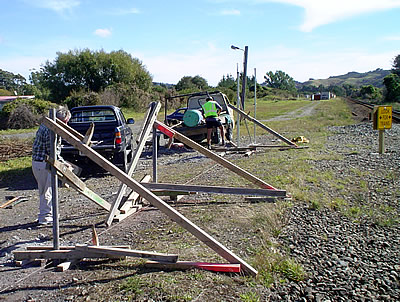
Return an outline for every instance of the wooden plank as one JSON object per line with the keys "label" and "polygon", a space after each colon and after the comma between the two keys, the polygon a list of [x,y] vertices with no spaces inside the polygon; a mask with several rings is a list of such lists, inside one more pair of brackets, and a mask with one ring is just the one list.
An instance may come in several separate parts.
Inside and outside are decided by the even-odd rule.
{"label": "wooden plank", "polygon": [[261,148],[297,148],[297,146],[281,145],[260,145],[262,144],[258,145],[257,144],[255,145],[251,145],[248,147]]}
{"label": "wooden plank", "polygon": [[273,196],[286,197],[286,191],[282,190],[273,190],[253,188],[248,188],[226,187],[209,186],[189,185],[172,184],[160,183],[143,183],[142,185],[147,188],[151,190],[161,190],[178,191],[194,192],[215,193],[220,194],[243,195],[268,196]]}
{"label": "wooden plank", "polygon": [[22,196],[18,196],[16,197],[15,197],[9,200],[0,206],[0,208],[4,208],[9,205],[15,202],[21,198],[22,198]]}
{"label": "wooden plank", "polygon": [[57,125],[58,125],[75,136],[76,137],[81,141],[84,139],[84,136],[73,128],[68,125],[57,118],[56,117],[56,121]]}
{"label": "wooden plank", "polygon": [[267,202],[274,203],[278,200],[277,199],[272,197],[256,197],[250,196],[252,197],[245,197],[245,200],[250,202],[251,203]]}
{"label": "wooden plank", "polygon": [[142,205],[135,205],[137,206],[133,206],[127,210],[123,211],[121,211],[119,215],[114,216],[114,222],[119,222],[123,220],[133,214],[139,211],[142,207]]}
{"label": "wooden plank", "polygon": [[102,198],[87,187],[85,183],[81,180],[69,169],[67,165],[57,160],[51,159],[53,158],[48,158],[46,161],[52,165],[56,170],[64,176],[66,181],[75,188],[78,192],[97,204],[105,210],[110,211],[112,205]]}
{"label": "wooden plank", "polygon": [[50,130],[54,131],[59,135],[65,139],[75,147],[81,151],[96,163],[116,177],[122,182],[129,186],[132,190],[136,191],[144,198],[161,211],[204,243],[225,259],[231,263],[240,263],[245,272],[251,275],[256,276],[258,272],[250,265],[219,242],[180,213],[174,209],[139,183],[120,170],[94,150],[83,144],[79,140],[79,139],[46,117],[43,122]]}
{"label": "wooden plank", "polygon": [[[140,137],[139,143],[132,158],[132,161],[128,170],[127,176],[131,176],[136,168],[138,162],[141,154],[145,146],[148,137],[153,126],[153,124],[156,119],[161,106],[160,102],[153,102],[150,106]],[[118,209],[124,195],[127,187],[126,183],[122,182],[119,189],[117,196],[113,203],[109,214],[106,220],[106,225],[110,226],[116,213],[117,209]]]}
{"label": "wooden plank", "polygon": [[[53,246],[28,246],[27,245],[26,250],[53,250]],[[105,247],[113,247],[117,248],[130,249],[130,245],[117,245],[115,246],[102,246]],[[59,250],[71,250],[75,249],[75,246],[61,246],[60,245]]]}
{"label": "wooden plank", "polygon": [[133,257],[144,258],[152,260],[166,262],[170,263],[174,263],[178,260],[178,255],[172,254],[167,254],[136,250],[126,249],[122,249],[110,247],[92,246],[86,246],[88,245],[82,246],[78,245],[74,248],[79,251],[93,253],[98,253],[111,255],[124,256]]}
{"label": "wooden plank", "polygon": [[241,168],[237,166],[215,153],[207,149],[178,132],[170,128],[164,124],[158,121],[154,121],[160,131],[167,134],[171,135],[178,140],[211,159],[240,176],[244,178],[262,188],[267,189],[276,190],[276,188]]}
{"label": "wooden plank", "polygon": [[82,138],[82,143],[86,145],[89,145],[90,147],[92,137],[94,132],[95,124],[92,122],[89,127],[83,139]]}
{"label": "wooden plank", "polygon": [[290,140],[280,134],[272,129],[261,123],[261,122],[247,114],[243,111],[237,108],[231,104],[228,104],[229,107],[238,113],[243,117],[251,121],[263,129],[267,131],[284,142],[289,145],[297,147],[297,145]]}
{"label": "wooden plank", "polygon": [[186,191],[182,191],[160,190],[151,190],[151,192],[157,196],[165,196],[174,197],[182,195],[194,195],[198,193],[196,192]]}
{"label": "wooden plank", "polygon": [[[93,258],[107,258],[116,259],[114,258],[120,259],[123,255],[117,255],[114,253],[110,253],[98,251],[84,251],[80,250],[75,247],[72,249],[63,249],[55,250],[51,246],[50,249],[37,249],[22,251],[14,251],[13,254],[15,260],[38,259],[49,259],[68,260],[72,259]],[[122,248],[117,248],[120,250],[125,250]]]}
{"label": "wooden plank", "polygon": [[[127,199],[120,209],[120,214],[127,214],[128,212],[132,214],[136,212],[143,206],[140,205],[139,207],[139,203],[141,199],[139,194],[137,192],[133,191],[128,195]],[[141,179],[140,183],[147,183],[151,180],[151,176],[150,175],[146,175]],[[121,221],[123,219],[119,219],[122,217],[125,218],[127,217],[122,216],[118,217],[117,221]],[[116,221],[116,219],[118,215],[114,215],[114,221]],[[135,208],[135,210],[131,212],[131,208]]]}
{"label": "wooden plank", "polygon": [[56,271],[59,272],[63,272],[67,270],[71,267],[75,265],[83,259],[74,259],[58,264],[56,267]]}
{"label": "wooden plank", "polygon": [[219,151],[241,151],[256,150],[256,146],[248,146],[246,147],[212,147],[212,150]]}
{"label": "wooden plank", "polygon": [[44,262],[44,261],[40,259],[28,259],[26,260],[21,260],[15,261],[15,265],[18,267],[33,266],[40,266],[45,263]]}
{"label": "wooden plank", "polygon": [[207,270],[216,272],[220,272],[239,273],[241,270],[240,264],[235,264],[215,263],[199,262],[179,261],[176,263],[167,263],[152,261],[147,261],[144,265],[145,267],[154,268],[164,269],[177,270],[183,270],[195,268]]}

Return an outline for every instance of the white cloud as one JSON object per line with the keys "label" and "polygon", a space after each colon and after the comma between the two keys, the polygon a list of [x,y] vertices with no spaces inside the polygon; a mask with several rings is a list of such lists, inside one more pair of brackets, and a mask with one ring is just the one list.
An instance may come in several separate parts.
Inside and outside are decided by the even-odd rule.
{"label": "white cloud", "polygon": [[71,9],[80,5],[80,1],[76,0],[31,0],[29,1],[25,0],[25,2],[29,4],[37,7],[49,9],[54,11],[58,13],[63,13],[64,11],[68,11],[73,10]]}
{"label": "white cloud", "polygon": [[94,34],[100,37],[105,38],[111,36],[112,32],[111,33],[111,29],[96,29],[94,32]]}
{"label": "white cloud", "polygon": [[109,13],[112,15],[123,15],[136,14],[140,14],[140,12],[137,8],[133,8],[125,9],[120,8],[118,9],[113,10]]}
{"label": "white cloud", "polygon": [[255,0],[256,3],[276,2],[290,4],[304,8],[305,10],[304,22],[300,25],[300,30],[306,32],[310,32],[317,27],[328,24],[354,16],[372,12],[387,10],[387,9],[400,8],[400,0],[378,0],[380,1],[372,0]]}
{"label": "white cloud", "polygon": [[235,9],[226,9],[228,10],[223,10],[219,13],[222,15],[239,15],[242,13],[239,10]]}
{"label": "white cloud", "polygon": [[[391,36],[387,36],[383,38],[383,40],[390,41],[400,41],[400,35],[396,36],[395,35]],[[0,43],[1,41],[1,36],[0,38]]]}
{"label": "white cloud", "polygon": [[1,69],[11,72],[15,74],[20,74],[25,77],[28,82],[30,73],[34,70],[40,70],[40,66],[50,59],[46,57],[16,56],[14,57],[4,57],[0,59],[0,63]]}

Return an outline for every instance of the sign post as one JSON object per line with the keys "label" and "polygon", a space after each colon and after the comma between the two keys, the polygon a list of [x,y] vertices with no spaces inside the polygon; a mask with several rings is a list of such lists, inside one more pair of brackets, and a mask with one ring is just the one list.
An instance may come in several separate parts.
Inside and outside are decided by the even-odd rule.
{"label": "sign post", "polygon": [[392,106],[374,106],[373,115],[373,129],[379,131],[379,153],[382,154],[385,152],[384,141],[384,133],[386,129],[391,129],[392,123]]}

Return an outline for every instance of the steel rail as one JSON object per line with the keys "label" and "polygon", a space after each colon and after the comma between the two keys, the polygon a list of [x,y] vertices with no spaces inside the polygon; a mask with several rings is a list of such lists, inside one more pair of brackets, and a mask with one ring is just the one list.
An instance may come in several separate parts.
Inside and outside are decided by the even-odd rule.
{"label": "steel rail", "polygon": [[[364,101],[347,98],[347,100],[360,105],[364,106],[368,108],[372,111],[373,109],[377,104],[372,104]],[[400,123],[400,111],[394,110],[392,110],[392,118],[393,122]]]}

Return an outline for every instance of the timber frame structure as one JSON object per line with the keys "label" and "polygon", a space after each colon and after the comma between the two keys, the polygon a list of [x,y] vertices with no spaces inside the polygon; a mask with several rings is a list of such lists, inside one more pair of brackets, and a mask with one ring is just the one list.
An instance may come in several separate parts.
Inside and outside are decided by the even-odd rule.
{"label": "timber frame structure", "polygon": [[[143,198],[201,241],[230,263],[238,266],[245,273],[255,277],[258,273],[256,269],[231,251],[156,195],[163,191],[168,191],[169,195],[196,192],[202,192],[261,196],[265,198],[286,198],[286,191],[278,189],[230,162],[217,154],[205,148],[176,131],[156,120],[160,107],[159,103],[153,102],[149,108],[129,170],[126,174],[90,147],[90,139],[93,129],[89,129],[85,136],[83,136],[56,118],[45,118],[43,123],[53,133],[60,136],[101,167],[117,178],[122,183],[116,198],[111,204],[86,187],[84,183],[63,164],[53,158],[49,158],[48,161],[66,183],[104,209],[109,212],[106,221],[107,226],[111,225],[112,221],[125,218],[140,208],[140,199]],[[245,188],[233,188],[206,186],[189,186],[172,184],[150,183],[150,176],[145,176],[139,183],[131,177],[152,129],[154,139],[157,129],[171,138],[175,138],[214,161],[259,187],[259,189]],[[55,243],[53,247],[28,247],[26,251],[14,251],[15,259],[19,261],[30,261],[34,259],[54,259],[66,261],[60,265],[60,270],[68,269],[70,265],[84,258],[121,258],[129,256],[145,258],[151,260],[153,266],[173,265],[182,266],[197,266],[193,262],[177,262],[178,256],[158,253],[132,250],[127,246],[120,246],[116,247],[102,246],[78,245],[74,247],[61,247]],[[124,200],[124,194],[128,186],[132,191],[130,195]],[[53,236],[58,238],[59,234],[55,231],[53,225]],[[120,207],[122,200],[126,202]],[[58,215],[56,223],[58,228]],[[153,149],[155,144],[153,139]]]}

